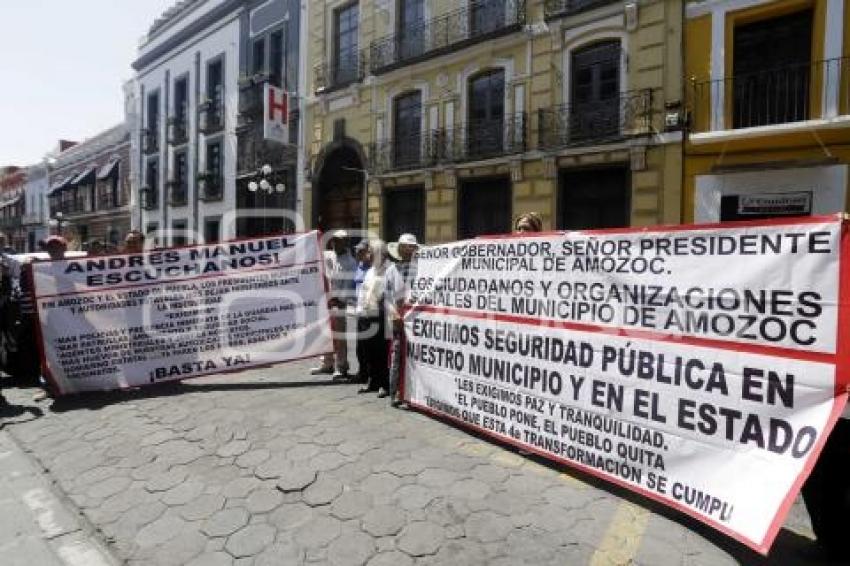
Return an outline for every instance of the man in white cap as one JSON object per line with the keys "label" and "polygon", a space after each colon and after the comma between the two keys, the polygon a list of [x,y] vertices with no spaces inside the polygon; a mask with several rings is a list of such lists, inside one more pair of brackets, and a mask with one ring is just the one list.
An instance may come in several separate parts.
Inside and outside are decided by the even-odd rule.
{"label": "man in white cap", "polygon": [[393,405],[398,405],[400,401],[397,397],[398,391],[398,384],[401,368],[401,345],[403,333],[403,321],[401,315],[401,310],[408,297],[411,282],[416,275],[416,263],[413,257],[419,246],[416,236],[408,233],[400,235],[398,242],[394,245],[398,261],[387,270],[386,279],[386,297],[388,317],[392,324],[391,366],[389,376],[389,392],[379,393],[379,398],[388,394]]}
{"label": "man in white cap", "polygon": [[311,370],[312,375],[333,374],[334,379],[344,379],[348,377],[349,367],[347,345],[347,325],[346,310],[349,305],[353,305],[354,299],[354,276],[356,268],[356,261],[352,256],[349,249],[349,234],[344,230],[338,230],[332,233],[331,243],[331,250],[325,251],[326,276],[329,281],[330,298],[329,302],[334,353],[325,355],[320,366]]}

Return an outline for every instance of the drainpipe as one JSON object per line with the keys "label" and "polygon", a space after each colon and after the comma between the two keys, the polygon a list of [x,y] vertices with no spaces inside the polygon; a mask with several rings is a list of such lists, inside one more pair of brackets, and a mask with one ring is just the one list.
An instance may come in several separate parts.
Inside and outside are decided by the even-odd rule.
{"label": "drainpipe", "polygon": [[198,243],[200,231],[199,224],[199,203],[198,182],[197,178],[199,169],[200,135],[199,127],[200,123],[200,115],[198,111],[200,106],[201,88],[201,56],[200,52],[196,52],[195,57],[195,85],[194,140],[193,172],[192,193],[193,197],[192,201],[193,205],[193,231],[194,237],[192,243]]}
{"label": "drainpipe", "polygon": [[[143,179],[146,173],[144,165],[145,159],[141,134],[145,124],[146,111],[145,89],[144,85],[140,85],[139,112],[137,112],[138,120],[136,131],[134,132],[138,149],[138,160],[137,187],[134,195],[131,195],[131,203],[135,200],[138,204],[139,230],[146,235],[146,229],[144,225],[144,212],[142,207],[140,190],[143,185]],[[132,189],[132,180],[131,182],[131,191]]]}
{"label": "drainpipe", "polygon": [[162,229],[163,233],[169,236],[169,241],[164,243],[166,248],[170,243],[170,231],[168,221],[168,210],[169,206],[168,202],[169,190],[168,182],[169,176],[169,154],[167,134],[167,124],[170,106],[169,102],[170,70],[166,70],[163,88],[162,105],[160,114],[161,118],[161,122],[158,126],[158,136],[161,141],[160,150],[161,171],[160,174],[163,181],[161,184],[162,200]]}

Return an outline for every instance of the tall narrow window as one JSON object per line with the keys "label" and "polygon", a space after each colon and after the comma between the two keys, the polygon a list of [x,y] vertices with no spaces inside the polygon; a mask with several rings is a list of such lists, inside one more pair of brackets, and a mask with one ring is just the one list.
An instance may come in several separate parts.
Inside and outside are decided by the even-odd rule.
{"label": "tall narrow window", "polygon": [[175,154],[174,161],[174,177],[172,185],[171,204],[178,205],[185,204],[187,199],[188,185],[188,157],[185,150]]}
{"label": "tall narrow window", "polygon": [[334,31],[334,43],[333,82],[338,85],[354,81],[358,78],[359,12],[359,7],[356,3],[339,9],[335,12]]}
{"label": "tall narrow window", "polygon": [[187,135],[188,99],[188,80],[185,76],[175,81],[174,92],[174,105],[173,116],[170,125],[170,135],[172,143],[180,144],[186,141]]}
{"label": "tall narrow window", "polygon": [[221,57],[207,64],[207,92],[206,96],[210,104],[207,110],[206,125],[208,131],[221,127],[223,120],[224,96],[223,69],[223,62]]}
{"label": "tall narrow window", "polygon": [[505,27],[506,15],[506,4],[505,0],[476,0],[471,3],[471,8],[470,15],[471,35],[474,37],[485,35],[501,29]]}
{"label": "tall narrow window", "polygon": [[399,60],[411,59],[423,54],[425,26],[424,21],[425,14],[424,7],[424,0],[400,0],[398,24],[398,43]]}
{"label": "tall narrow window", "polygon": [[148,95],[147,102],[146,127],[143,140],[143,151],[146,153],[152,153],[158,151],[159,147],[160,102],[159,93],[155,92]]}
{"label": "tall narrow window", "polygon": [[484,73],[470,80],[468,105],[469,111],[468,129],[467,133],[468,145],[467,150],[471,158],[484,157],[500,153],[504,146],[505,100],[505,84],[504,73],[501,69]]}
{"label": "tall narrow window", "polygon": [[812,28],[812,11],[808,10],[780,17],[737,26],[734,31],[733,62],[734,73],[733,86],[733,128],[751,127],[805,120],[809,117]]}
{"label": "tall narrow window", "polygon": [[265,38],[259,38],[254,41],[252,49],[252,72],[255,74],[261,74],[266,72],[266,51]]}
{"label": "tall narrow window", "polygon": [[146,168],[145,181],[146,189],[143,195],[143,200],[142,204],[144,208],[154,208],[158,205],[159,191],[159,163],[158,159],[151,159],[147,161]]}
{"label": "tall narrow window", "polygon": [[422,116],[421,103],[421,93],[417,91],[397,97],[394,102],[393,115],[393,164],[395,168],[414,167],[420,163],[421,147],[421,121]]}
{"label": "tall narrow window", "polygon": [[619,40],[597,43],[573,52],[571,60],[571,90],[570,135],[572,139],[578,139],[618,134],[620,117],[619,103],[621,50]]}
{"label": "tall narrow window", "polygon": [[206,166],[207,170],[206,191],[206,197],[211,198],[220,197],[223,185],[222,142],[219,140],[208,144],[206,148]]}
{"label": "tall narrow window", "polygon": [[270,59],[269,63],[270,67],[269,71],[271,84],[279,88],[284,86],[283,67],[284,48],[283,41],[283,32],[279,30],[274,32],[270,36]]}

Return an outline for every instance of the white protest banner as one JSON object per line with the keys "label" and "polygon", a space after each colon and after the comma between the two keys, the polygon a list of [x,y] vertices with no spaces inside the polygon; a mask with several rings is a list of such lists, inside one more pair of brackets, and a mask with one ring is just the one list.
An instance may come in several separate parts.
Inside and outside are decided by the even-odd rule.
{"label": "white protest banner", "polygon": [[848,379],[848,272],[846,227],[838,216],[759,223],[552,234],[483,239],[421,249],[405,322],[407,360],[404,397],[412,406],[616,483],[689,514],[762,553],[767,553],[788,511],[846,403]]}
{"label": "white protest banner", "polygon": [[317,232],[193,247],[148,251],[139,254],[102,256],[33,264],[33,273],[43,358],[51,384],[58,394],[125,388],[264,366],[323,354],[332,350],[322,259]]}

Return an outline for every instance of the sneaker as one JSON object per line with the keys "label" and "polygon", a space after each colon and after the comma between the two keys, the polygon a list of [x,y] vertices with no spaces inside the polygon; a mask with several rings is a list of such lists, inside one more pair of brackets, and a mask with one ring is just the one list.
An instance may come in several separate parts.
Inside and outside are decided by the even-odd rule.
{"label": "sneaker", "polygon": [[38,391],[33,395],[32,399],[34,402],[38,402],[46,400],[49,397],[48,392],[42,389]]}
{"label": "sneaker", "polygon": [[337,372],[333,374],[332,379],[335,381],[344,381],[349,380],[350,376],[347,372],[337,371]]}
{"label": "sneaker", "polygon": [[380,398],[385,398],[389,396],[389,394],[386,389],[381,388],[378,393],[377,397]]}
{"label": "sneaker", "polygon": [[334,374],[334,367],[317,367],[310,370],[310,375],[330,375]]}

